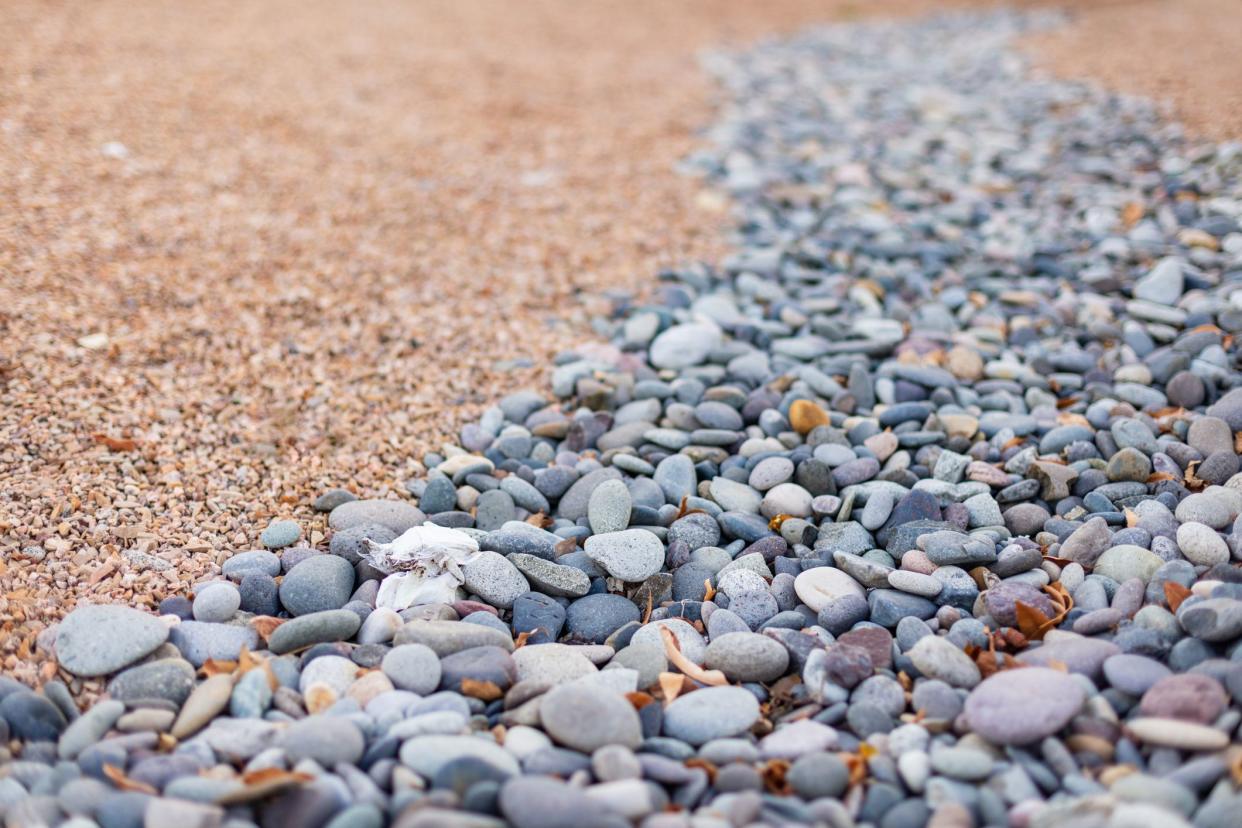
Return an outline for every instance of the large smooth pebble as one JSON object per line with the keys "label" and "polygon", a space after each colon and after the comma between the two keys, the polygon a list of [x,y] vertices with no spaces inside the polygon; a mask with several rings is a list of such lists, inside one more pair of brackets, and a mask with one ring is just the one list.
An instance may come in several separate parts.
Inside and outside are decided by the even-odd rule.
{"label": "large smooth pebble", "polygon": [[1024,745],[1043,739],[1061,730],[1081,709],[1085,701],[1085,694],[1078,682],[1070,674],[1042,667],[1030,667],[999,672],[980,683],[970,694],[965,702],[964,713],[971,729],[986,740],[998,745]]}
{"label": "large smooth pebble", "polygon": [[161,646],[168,638],[169,628],[155,616],[127,607],[115,605],[88,605],[77,608],[59,623],[54,646],[57,660],[64,669],[77,676],[93,677],[111,674],[145,657]]}
{"label": "large smooth pebble", "polygon": [[734,736],[745,732],[758,720],[760,713],[759,703],[754,695],[741,687],[729,686],[717,686],[702,689],[680,696],[664,710],[663,728],[665,734],[697,746],[712,740]]}
{"label": "large smooth pebble", "polygon": [[850,595],[865,597],[865,590],[856,580],[841,570],[831,567],[824,566],[803,571],[795,578],[794,589],[800,600],[816,613],[835,600]]}

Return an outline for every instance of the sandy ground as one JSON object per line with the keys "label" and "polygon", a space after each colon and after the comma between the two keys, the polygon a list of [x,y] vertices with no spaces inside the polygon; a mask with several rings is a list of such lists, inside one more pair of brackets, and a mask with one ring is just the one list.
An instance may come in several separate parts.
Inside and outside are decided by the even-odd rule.
{"label": "sandy ground", "polygon": [[1170,105],[1174,113],[1192,132],[1218,140],[1242,140],[1242,0],[1105,0],[1071,4],[1074,25],[1031,40],[1026,46],[1036,62],[1065,77],[1091,79],[1116,90],[1148,97]]}
{"label": "sandy ground", "polygon": [[[312,544],[322,541],[323,520],[308,510],[312,496],[332,485],[397,498],[423,455],[500,393],[540,382],[538,369],[497,366],[500,358],[526,358],[535,366],[580,336],[601,289],[642,289],[660,265],[719,252],[725,215],[705,207],[698,184],[672,171],[710,115],[712,88],[697,68],[696,51],[709,44],[746,42],[812,21],[932,8],[933,2],[826,2],[822,0],[592,0],[457,0],[166,4],[145,0],[74,2],[15,0],[0,5],[0,46],[0,661],[5,672],[31,682],[55,669],[39,651],[39,633],[79,600],[120,600],[144,607],[211,574],[226,556],[252,546],[271,517],[295,516]],[[1059,71],[1089,71],[1120,84],[1132,59],[1150,69],[1153,55],[1120,42],[1109,16],[1142,5],[1141,14],[1168,16],[1175,4],[1222,11],[1229,0],[1154,2],[1088,11],[1079,24],[1101,47],[1079,50],[1069,33],[1037,46]],[[1194,73],[1154,90],[1197,106],[1216,95]],[[1178,30],[1163,37],[1214,37],[1222,31],[1198,16],[1200,34]],[[1181,49],[1169,48],[1167,76],[1178,79]],[[1203,114],[1205,128],[1238,126]]]}

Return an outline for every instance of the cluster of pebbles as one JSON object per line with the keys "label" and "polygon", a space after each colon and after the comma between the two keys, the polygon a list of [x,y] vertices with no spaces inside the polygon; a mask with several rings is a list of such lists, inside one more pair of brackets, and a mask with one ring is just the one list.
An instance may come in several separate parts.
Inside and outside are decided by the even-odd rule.
{"label": "cluster of pebbles", "polygon": [[[736,200],[739,252],[719,265],[668,272],[651,303],[622,302],[599,330],[609,338],[558,358],[549,393],[515,392],[461,431],[460,444],[424,458],[430,474],[408,484],[411,500],[362,500],[335,490],[317,500],[333,531],[326,550],[300,546],[301,526],[280,520],[263,532],[264,549],[233,555],[218,580],[163,602],[160,617],[121,606],[80,606],[43,641],[69,675],[109,678],[103,698],[80,715],[65,685],[0,685],[9,752],[0,774],[0,808],[8,825],[227,826],[774,826],[1233,826],[1242,812],[1242,521],[1242,382],[1234,338],[1242,329],[1242,155],[1237,148],[1190,144],[1143,103],[1030,77],[1007,45],[1033,18],[1004,14],[828,28],[711,62],[730,94],[708,152],[690,161]],[[380,579],[365,542],[386,543],[428,521],[476,540],[456,602],[376,608]]]}

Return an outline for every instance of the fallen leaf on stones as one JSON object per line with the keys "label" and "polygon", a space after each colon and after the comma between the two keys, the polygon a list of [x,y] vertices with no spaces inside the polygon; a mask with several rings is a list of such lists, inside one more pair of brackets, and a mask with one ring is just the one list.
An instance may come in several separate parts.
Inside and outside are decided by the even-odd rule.
{"label": "fallen leaf on stones", "polygon": [[112,782],[114,786],[123,791],[133,791],[153,795],[158,795],[158,790],[149,784],[128,778],[122,769],[110,764],[105,764],[103,768],[104,775]]}
{"label": "fallen leaf on stones", "polygon": [[1038,609],[1019,601],[1015,603],[1015,612],[1018,628],[1027,639],[1040,640],[1048,628],[1051,620]]}
{"label": "fallen leaf on stones", "polygon": [[792,518],[792,515],[784,514],[778,514],[770,519],[768,526],[771,531],[779,532],[782,524],[787,520]]}
{"label": "fallen leaf on stones", "polygon": [[637,691],[625,694],[625,697],[636,710],[640,710],[652,703],[656,700],[649,693]]}
{"label": "fallen leaf on stones", "polygon": [[770,793],[781,796],[787,796],[793,793],[793,789],[786,777],[790,764],[789,760],[779,759],[773,759],[765,763],[760,770],[760,775],[766,789]]}
{"label": "fallen leaf on stones", "polygon": [[703,684],[718,686],[729,684],[721,670],[705,670],[692,662],[681,653],[676,636],[666,627],[661,627],[660,631],[664,644],[666,656],[671,664],[677,668],[685,675]]}
{"label": "fallen leaf on stones", "polygon": [[1191,595],[1191,589],[1173,581],[1166,581],[1164,587],[1164,594],[1166,602],[1171,612],[1176,613],[1178,609],[1184,600]]}
{"label": "fallen leaf on stones", "polygon": [[464,677],[461,682],[461,693],[466,696],[473,697],[485,701],[492,701],[502,697],[503,693],[500,687],[491,681],[482,681]]}
{"label": "fallen leaf on stones", "polygon": [[239,804],[259,800],[290,787],[312,781],[314,777],[308,774],[288,771],[278,768],[267,768],[243,774],[240,780],[244,787],[239,790],[228,793],[218,799],[217,803],[223,805]]}
{"label": "fallen leaf on stones", "polygon": [[546,529],[553,525],[553,520],[549,516],[542,512],[538,512],[529,516],[525,522],[536,527]]}
{"label": "fallen leaf on stones", "polygon": [[199,672],[207,678],[217,675],[234,673],[238,667],[238,662],[209,659],[204,662]]}
{"label": "fallen leaf on stones", "polygon": [[284,619],[268,616],[257,616],[251,619],[251,625],[256,631],[262,639],[266,641],[277,628],[284,623]]}
{"label": "fallen leaf on stones", "polygon": [[686,684],[686,678],[683,674],[667,672],[663,672],[659,674],[658,681],[664,701],[669,704],[680,695]]}

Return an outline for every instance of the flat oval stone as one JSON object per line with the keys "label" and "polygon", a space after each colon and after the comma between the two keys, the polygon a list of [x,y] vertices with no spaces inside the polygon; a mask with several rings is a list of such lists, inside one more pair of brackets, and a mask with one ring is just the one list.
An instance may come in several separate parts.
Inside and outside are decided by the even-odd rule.
{"label": "flat oval stone", "polygon": [[62,620],[58,626],[54,647],[58,663],[73,675],[91,677],[108,675],[141,659],[153,652],[169,638],[169,628],[155,616],[127,607],[116,605],[88,605],[77,608]]}
{"label": "flat oval stone", "polygon": [[1177,675],[1169,675],[1156,681],[1142,696],[1140,709],[1143,716],[1186,720],[1206,725],[1212,723],[1228,705],[1228,696],[1220,682],[1208,675],[1188,673]]}
{"label": "flat oval stone", "polygon": [[400,760],[404,765],[425,778],[433,778],[445,764],[464,756],[471,756],[482,760],[511,775],[518,775],[521,771],[516,758],[502,747],[490,739],[471,735],[423,735],[406,740],[400,750]]}
{"label": "flat oval stone", "polygon": [[720,669],[731,681],[748,682],[766,682],[775,680],[784,674],[789,662],[789,655],[785,647],[773,639],[763,635],[749,632],[732,632],[713,639],[706,648],[704,666],[710,669]]}
{"label": "flat oval stone", "polygon": [[271,633],[268,642],[268,648],[272,653],[280,655],[317,643],[347,640],[357,632],[361,623],[357,614],[348,609],[336,609],[306,614],[284,622]]}
{"label": "flat oval stone", "polygon": [[369,499],[351,501],[340,504],[329,513],[329,526],[335,530],[342,530],[361,525],[376,524],[386,527],[398,536],[410,528],[424,522],[425,516],[422,511],[407,502],[392,500]]}
{"label": "flat oval stone", "polygon": [[800,600],[816,613],[836,599],[849,595],[865,597],[865,591],[861,584],[844,572],[833,567],[823,566],[803,571],[795,577],[794,588]]}
{"label": "flat oval stone", "polygon": [[126,703],[147,700],[164,699],[180,707],[195,687],[195,668],[188,662],[178,657],[151,661],[128,669],[114,677],[107,687],[110,697]]}
{"label": "flat oval stone", "polygon": [[638,714],[628,700],[621,695],[571,683],[555,687],[544,696],[540,704],[541,721],[547,733],[561,745],[589,754],[606,745],[620,745],[633,750],[642,743],[642,727]]}
{"label": "flat oval stone", "polygon": [[591,559],[612,576],[628,582],[642,581],[662,570],[665,556],[664,546],[656,535],[644,529],[628,529],[603,535],[594,535],[587,539],[583,549]]}
{"label": "flat oval stone", "polygon": [[664,710],[663,729],[665,734],[697,746],[712,740],[737,735],[746,731],[758,720],[760,713],[758,701],[754,695],[741,687],[725,686],[704,688],[678,697]]}
{"label": "flat oval stone", "polygon": [[991,743],[999,745],[1026,745],[1057,733],[1080,711],[1085,701],[1085,695],[1079,683],[1069,674],[1041,667],[1001,671],[984,680],[971,692],[966,701],[964,711],[970,729]]}
{"label": "flat oval stone", "polygon": [[1140,717],[1126,722],[1125,727],[1130,734],[1140,741],[1159,746],[1190,751],[1208,751],[1225,749],[1230,743],[1229,735],[1218,729],[1177,719],[1171,719],[1152,717]]}

